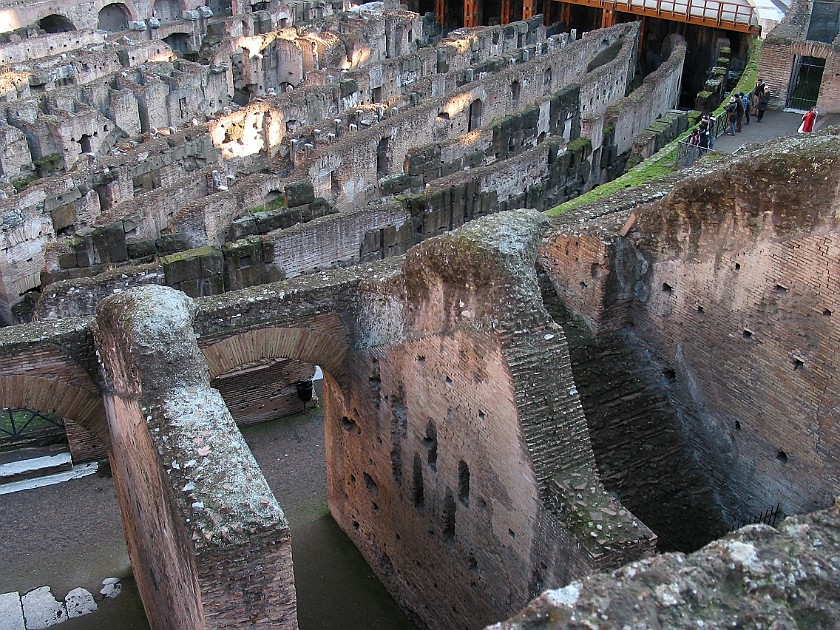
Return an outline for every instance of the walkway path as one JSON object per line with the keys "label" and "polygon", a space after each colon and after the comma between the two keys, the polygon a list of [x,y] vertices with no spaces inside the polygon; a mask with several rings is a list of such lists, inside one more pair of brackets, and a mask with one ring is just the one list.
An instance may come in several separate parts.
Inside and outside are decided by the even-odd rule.
{"label": "walkway path", "polygon": [[[764,143],[779,137],[797,135],[797,130],[801,122],[802,115],[799,113],[774,110],[768,110],[760,123],[752,116],[750,125],[743,125],[742,132],[738,133],[733,137],[725,134],[718,137],[714,149],[726,153],[732,153],[744,146],[754,143]],[[840,125],[840,114],[831,114],[826,116],[820,115],[816,121],[815,132],[829,125]]]}

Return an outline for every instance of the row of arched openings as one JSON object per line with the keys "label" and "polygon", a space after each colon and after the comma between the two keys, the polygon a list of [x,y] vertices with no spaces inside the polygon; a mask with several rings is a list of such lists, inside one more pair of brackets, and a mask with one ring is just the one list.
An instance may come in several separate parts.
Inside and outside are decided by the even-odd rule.
{"label": "row of arched openings", "polygon": [[[131,14],[125,3],[115,2],[105,6],[99,11],[97,26],[99,30],[110,32],[119,32],[128,29]],[[178,0],[155,0],[153,7],[153,16],[162,22],[167,22],[181,19],[185,6]],[[70,19],[60,14],[51,14],[39,20],[38,25],[42,30],[48,33],[58,33],[75,31],[76,27]],[[222,13],[230,11],[231,0],[223,0],[214,2],[214,13]]]}

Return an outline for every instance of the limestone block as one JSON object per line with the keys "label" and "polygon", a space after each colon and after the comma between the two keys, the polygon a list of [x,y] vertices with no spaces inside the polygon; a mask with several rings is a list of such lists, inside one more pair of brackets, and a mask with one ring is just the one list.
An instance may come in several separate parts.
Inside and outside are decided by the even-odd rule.
{"label": "limestone block", "polygon": [[227,237],[227,241],[235,241],[247,236],[255,234],[258,232],[256,219],[252,216],[245,217],[242,217],[232,222],[228,230]]}
{"label": "limestone block", "polygon": [[291,182],[285,187],[284,194],[287,208],[292,208],[313,202],[315,200],[313,182],[301,180],[303,181]]}
{"label": "limestone block", "polygon": [[8,593],[0,594],[0,626],[6,630],[25,630],[25,626],[20,596],[18,592],[12,592]]}
{"label": "limestone block", "polygon": [[156,254],[155,241],[151,239],[146,240],[131,242],[126,244],[128,257],[133,259],[137,258],[142,258]]}
{"label": "limestone block", "polygon": [[40,630],[50,627],[67,619],[67,612],[63,603],[56,600],[48,586],[42,586],[25,594],[21,599],[27,630]]}
{"label": "limestone block", "polygon": [[77,588],[70,591],[65,598],[65,605],[67,612],[69,618],[77,617],[97,611],[97,605],[91,593],[83,588]]}

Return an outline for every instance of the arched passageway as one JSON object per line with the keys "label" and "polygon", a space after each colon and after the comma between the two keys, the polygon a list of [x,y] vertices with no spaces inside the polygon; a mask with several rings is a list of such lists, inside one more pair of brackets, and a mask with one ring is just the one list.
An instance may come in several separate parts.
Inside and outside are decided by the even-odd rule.
{"label": "arched passageway", "polygon": [[69,32],[77,29],[71,20],[64,16],[59,14],[51,14],[39,20],[38,25],[41,29],[48,33],[54,33]]}
{"label": "arched passageway", "polygon": [[192,49],[189,35],[185,33],[173,33],[163,39],[163,41],[169,45],[175,53],[182,53],[182,54]]}
{"label": "arched passageway", "polygon": [[113,3],[105,6],[99,13],[97,29],[109,32],[119,32],[127,29],[130,16],[128,9],[124,3]]}

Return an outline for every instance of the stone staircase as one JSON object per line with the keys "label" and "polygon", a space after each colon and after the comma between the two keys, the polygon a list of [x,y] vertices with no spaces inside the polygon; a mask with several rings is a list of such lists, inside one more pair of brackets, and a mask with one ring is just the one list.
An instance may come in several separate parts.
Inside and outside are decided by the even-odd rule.
{"label": "stone staircase", "polygon": [[0,495],[57,483],[94,473],[97,469],[97,463],[90,463],[74,466],[69,450],[66,444],[41,447],[28,447],[0,452]]}

